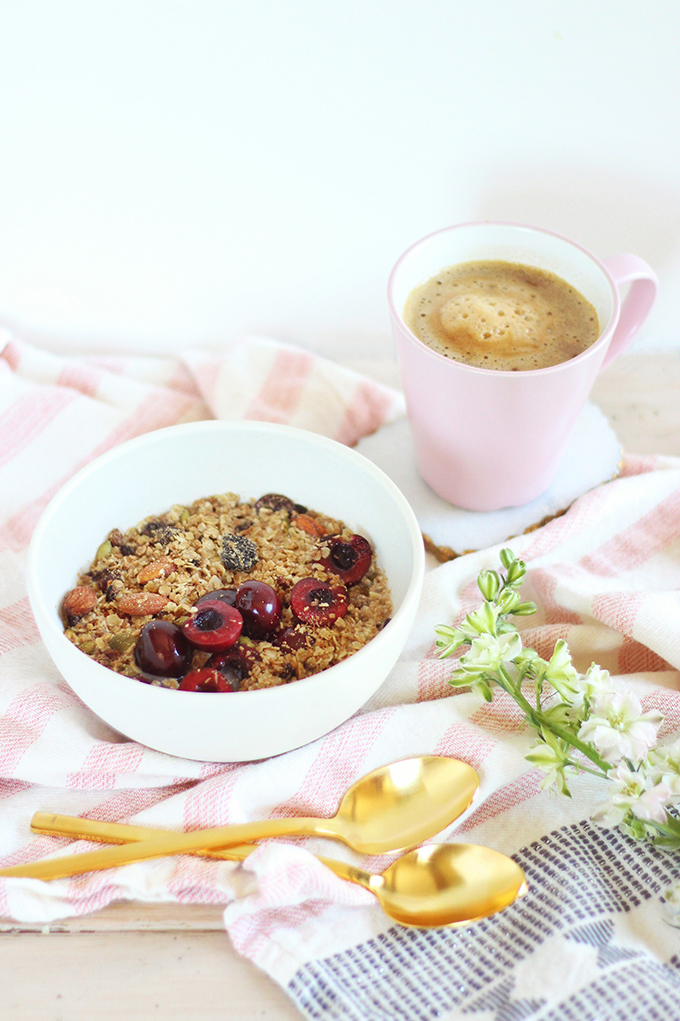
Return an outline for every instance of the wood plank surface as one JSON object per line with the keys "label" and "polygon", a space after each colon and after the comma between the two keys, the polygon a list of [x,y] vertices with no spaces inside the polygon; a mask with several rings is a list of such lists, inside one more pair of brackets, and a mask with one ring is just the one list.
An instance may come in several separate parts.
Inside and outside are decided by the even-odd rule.
{"label": "wood plank surface", "polygon": [[622,356],[600,374],[592,390],[591,398],[604,412],[626,451],[632,453],[680,456],[680,355],[673,353],[642,354],[636,353]]}
{"label": "wood plank surface", "polygon": [[106,1021],[110,1019],[180,1021],[255,1021],[299,1021],[300,1013],[283,991],[266,975],[248,961],[236,955],[225,932],[144,931],[37,934],[0,934],[0,1016],[6,1021]]}

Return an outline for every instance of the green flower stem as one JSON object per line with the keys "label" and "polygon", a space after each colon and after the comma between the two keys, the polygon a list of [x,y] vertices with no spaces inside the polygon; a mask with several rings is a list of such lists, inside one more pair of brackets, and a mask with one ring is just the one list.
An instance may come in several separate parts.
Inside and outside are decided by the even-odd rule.
{"label": "green flower stem", "polygon": [[651,820],[645,821],[647,826],[653,827],[662,835],[666,837],[673,842],[680,842],[680,820],[666,814],[666,823],[661,823]]}
{"label": "green flower stem", "polygon": [[496,674],[497,683],[513,698],[524,712],[529,723],[537,730],[548,729],[582,754],[596,765],[600,771],[599,775],[606,775],[610,767],[604,762],[593,748],[581,741],[573,734],[552,721],[547,720],[541,712],[533,708],[524,696],[518,686],[515,685],[505,670],[501,667]]}
{"label": "green flower stem", "polygon": [[[496,641],[495,650],[492,642],[480,642],[479,653],[467,663],[464,655],[449,682],[455,686],[471,685],[474,691],[488,702],[493,700],[492,686],[494,682],[513,699],[524,714],[524,723],[536,731],[540,743],[526,755],[528,761],[536,760],[548,775],[549,782],[564,794],[570,796],[565,780],[565,769],[569,768],[605,779],[613,766],[600,757],[595,747],[578,739],[579,719],[588,719],[590,711],[589,699],[584,699],[582,711],[574,717],[573,690],[564,667],[568,664],[573,669],[566,643],[562,643],[549,662],[542,659],[535,650],[527,649],[506,665],[490,658],[503,655],[498,644],[502,636],[518,629],[506,619],[513,615],[526,616],[536,611],[535,603],[521,603],[518,590],[527,567],[508,548],[500,551],[500,562],[507,572],[505,579],[493,571],[482,571],[478,578],[478,586],[485,600],[478,610],[468,615],[460,628],[444,626],[435,629],[440,656],[445,657],[466,644],[473,645],[478,637],[488,636]],[[638,839],[649,838],[662,845],[680,847],[680,819],[664,809],[665,821],[638,819],[629,806],[619,826],[628,835]],[[553,689],[561,704],[548,710],[548,716],[541,709],[544,684]],[[535,707],[531,705],[521,689],[532,682],[535,693]],[[626,763],[633,772],[639,768],[646,784],[645,764]],[[579,753],[578,761],[567,749]],[[491,661],[484,665],[485,651]],[[565,719],[564,727],[554,719]],[[592,763],[585,767],[581,758]]]}
{"label": "green flower stem", "polygon": [[576,768],[579,772],[583,772],[595,776],[600,779],[606,778],[606,774],[603,773],[601,769],[597,770],[584,766],[582,763],[575,760],[570,759],[565,763],[565,767],[570,766]]}
{"label": "green flower stem", "polygon": [[[545,721],[545,726],[552,730],[556,735],[564,740],[596,765],[600,772],[596,775],[606,776],[611,766],[603,761],[596,751],[559,725],[551,721]],[[543,720],[543,715],[537,712],[536,716]]]}

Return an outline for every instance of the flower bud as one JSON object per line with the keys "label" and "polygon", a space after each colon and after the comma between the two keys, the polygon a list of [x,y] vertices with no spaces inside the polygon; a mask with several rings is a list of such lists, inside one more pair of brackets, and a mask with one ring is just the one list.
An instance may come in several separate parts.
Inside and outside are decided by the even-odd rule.
{"label": "flower bud", "polygon": [[485,571],[480,572],[477,580],[479,589],[486,600],[490,602],[494,600],[500,588],[500,581],[499,577],[495,571]]}
{"label": "flower bud", "polygon": [[500,612],[504,614],[515,612],[515,607],[520,604],[520,597],[518,593],[511,589],[505,589],[501,594],[497,601],[497,605]]}
{"label": "flower bud", "polygon": [[507,584],[516,584],[523,578],[526,573],[526,564],[520,560],[514,560],[508,565],[507,574]]}
{"label": "flower bud", "polygon": [[500,551],[499,556],[501,563],[504,568],[508,569],[513,561],[515,560],[514,553],[509,548],[505,548]]}
{"label": "flower bud", "polygon": [[526,601],[515,606],[512,612],[515,615],[533,615],[537,610],[537,605],[532,602]]}

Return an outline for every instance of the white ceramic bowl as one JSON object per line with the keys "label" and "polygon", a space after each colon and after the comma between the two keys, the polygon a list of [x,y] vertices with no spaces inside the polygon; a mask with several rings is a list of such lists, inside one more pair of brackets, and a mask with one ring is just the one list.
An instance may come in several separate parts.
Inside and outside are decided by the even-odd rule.
{"label": "white ceramic bowl", "polygon": [[[415,515],[400,491],[378,467],[350,448],[314,433],[266,423],[209,421],[186,424],[151,432],[112,449],[79,472],[63,487],[44,512],[32,539],[28,561],[28,593],[37,624],[48,651],[69,685],[94,713],[121,734],[155,749],[187,758],[215,761],[247,761],[272,756],[303,745],[332,730],[359,709],[378,688],[396,662],[414,620],[424,575],[423,541]],[[65,637],[58,607],[112,527],[124,529],[175,504],[222,492],[235,492],[246,500],[270,492],[283,492],[298,502],[338,518],[371,541],[390,584],[394,607],[393,619],[367,645],[346,660],[317,675],[279,687],[231,694],[185,692],[151,686],[118,674],[91,660]]]}

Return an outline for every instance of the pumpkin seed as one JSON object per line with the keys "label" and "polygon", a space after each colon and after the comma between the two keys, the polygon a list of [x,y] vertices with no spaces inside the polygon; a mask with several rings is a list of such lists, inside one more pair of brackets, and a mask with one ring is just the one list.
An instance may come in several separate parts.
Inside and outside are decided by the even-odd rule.
{"label": "pumpkin seed", "polygon": [[135,632],[128,630],[115,633],[109,638],[108,643],[109,647],[115,651],[124,652],[137,641]]}
{"label": "pumpkin seed", "polygon": [[101,544],[97,550],[95,560],[101,559],[107,556],[111,553],[113,547],[111,542],[107,539]]}

